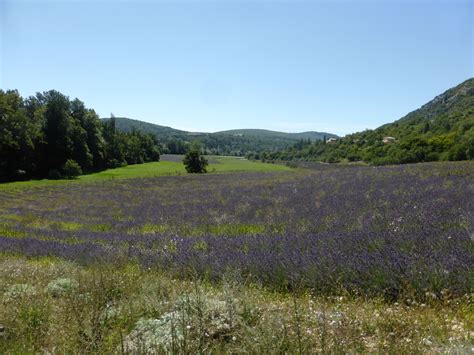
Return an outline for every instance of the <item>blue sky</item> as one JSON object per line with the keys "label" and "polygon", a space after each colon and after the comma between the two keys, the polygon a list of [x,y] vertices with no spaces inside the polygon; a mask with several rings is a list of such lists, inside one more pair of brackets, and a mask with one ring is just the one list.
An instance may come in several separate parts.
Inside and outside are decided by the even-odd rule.
{"label": "blue sky", "polygon": [[149,1],[145,2],[109,1],[0,1],[0,88],[18,89],[23,96],[54,88],[73,98],[77,97],[104,117],[113,114],[193,131],[215,131],[236,128],[262,128],[293,132],[313,130],[345,134],[377,126],[398,119],[452,86],[474,76],[474,30],[473,1],[272,1]]}

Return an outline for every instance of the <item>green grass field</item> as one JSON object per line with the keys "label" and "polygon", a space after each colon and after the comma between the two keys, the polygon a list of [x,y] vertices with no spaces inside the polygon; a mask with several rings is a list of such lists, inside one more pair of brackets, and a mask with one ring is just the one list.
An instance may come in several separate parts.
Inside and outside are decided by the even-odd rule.
{"label": "green grass field", "polygon": [[[182,163],[169,161],[156,162],[132,165],[120,168],[106,170],[96,173],[80,176],[76,179],[72,180],[47,180],[49,179],[14,182],[0,184],[0,190],[11,189],[26,188],[40,186],[46,186],[69,183],[88,182],[117,179],[138,178],[154,177],[159,176],[182,175],[187,174]],[[208,167],[209,173],[219,173],[247,171],[252,172],[287,171],[295,169],[282,165],[254,162],[238,157],[212,157],[212,161],[216,161],[217,163],[210,163]]]}

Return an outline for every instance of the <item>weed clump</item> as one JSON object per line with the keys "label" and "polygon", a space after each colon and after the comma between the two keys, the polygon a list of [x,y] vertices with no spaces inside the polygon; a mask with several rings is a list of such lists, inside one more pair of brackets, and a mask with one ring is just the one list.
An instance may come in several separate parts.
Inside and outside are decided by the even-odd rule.
{"label": "weed clump", "polygon": [[158,318],[140,318],[137,322],[134,329],[125,340],[124,347],[127,351],[134,353],[154,353],[162,351],[173,352],[178,349],[190,351],[197,351],[206,349],[206,344],[217,339],[223,340],[230,339],[232,332],[240,325],[240,315],[235,312],[237,304],[235,300],[221,300],[217,298],[193,294],[180,297],[174,303],[172,311],[165,313]]}
{"label": "weed clump", "polygon": [[78,288],[79,285],[77,281],[73,279],[69,278],[59,278],[52,281],[46,286],[45,291],[49,294],[54,297],[59,297],[71,293]]}
{"label": "weed clump", "polygon": [[37,291],[35,287],[31,285],[27,284],[14,284],[10,286],[9,286],[5,292],[4,293],[4,300],[7,302],[16,301],[20,299],[30,298],[36,295]]}

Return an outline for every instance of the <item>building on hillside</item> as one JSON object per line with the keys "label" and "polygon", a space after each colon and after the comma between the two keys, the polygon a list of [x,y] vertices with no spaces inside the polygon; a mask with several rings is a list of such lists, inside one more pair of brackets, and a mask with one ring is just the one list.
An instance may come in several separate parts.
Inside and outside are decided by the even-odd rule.
{"label": "building on hillside", "polygon": [[337,139],[333,137],[332,137],[328,139],[327,138],[326,143],[331,144],[332,144],[336,143]]}
{"label": "building on hillside", "polygon": [[397,140],[393,137],[387,136],[382,138],[384,139],[382,140],[384,144],[389,144],[394,142]]}

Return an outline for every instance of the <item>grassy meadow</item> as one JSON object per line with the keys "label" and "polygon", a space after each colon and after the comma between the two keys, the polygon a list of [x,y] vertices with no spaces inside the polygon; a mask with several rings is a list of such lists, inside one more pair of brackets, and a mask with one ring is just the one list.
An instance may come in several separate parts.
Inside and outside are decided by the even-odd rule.
{"label": "grassy meadow", "polygon": [[[0,184],[0,190],[19,189],[40,186],[48,186],[68,183],[85,182],[92,182],[117,179],[144,178],[149,177],[170,176],[177,176],[187,174],[182,162],[183,156],[179,155],[166,155],[158,162],[153,162],[141,164],[136,164],[118,168],[105,170],[100,172],[83,175],[78,176],[76,179],[70,180],[65,179],[61,180],[51,180],[45,179],[39,180],[19,181]],[[244,171],[287,171],[292,169],[284,165],[274,164],[263,164],[259,162],[250,161],[244,158],[228,157],[217,157],[210,157],[208,169],[209,173],[233,172]]]}
{"label": "grassy meadow", "polygon": [[282,165],[257,163],[237,158],[211,157],[208,174],[185,174],[178,156],[164,156],[161,162],[119,168],[68,180],[18,182],[0,185],[0,353],[129,353],[468,353],[474,351],[474,233],[474,162],[452,162],[380,167],[343,165],[308,164],[303,168],[290,168]]}

